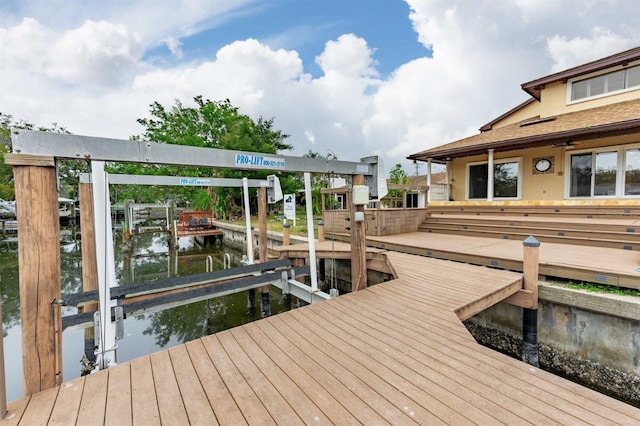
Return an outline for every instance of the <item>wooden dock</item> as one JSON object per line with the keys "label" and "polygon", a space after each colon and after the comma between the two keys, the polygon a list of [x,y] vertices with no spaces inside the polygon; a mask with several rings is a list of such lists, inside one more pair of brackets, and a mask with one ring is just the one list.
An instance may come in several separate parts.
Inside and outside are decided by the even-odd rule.
{"label": "wooden dock", "polygon": [[559,424],[628,425],[640,423],[640,410],[477,344],[460,320],[518,290],[522,276],[517,273],[387,251],[386,256],[397,279],[353,293],[244,325],[124,363],[9,404],[10,413],[0,425],[69,424],[235,424],[367,424]]}
{"label": "wooden dock", "polygon": [[[522,271],[522,241],[470,236],[417,232],[385,236],[367,236],[367,246],[442,259],[452,260],[474,264],[517,271]],[[546,276],[640,289],[640,272],[635,268],[640,266],[640,256],[637,251],[546,242],[540,245],[539,273]],[[344,235],[337,235],[336,238],[344,239],[349,237]]]}
{"label": "wooden dock", "polygon": [[179,213],[176,223],[176,233],[178,238],[183,237],[198,237],[202,238],[207,237],[213,237],[222,240],[223,232],[212,223],[215,219],[209,211],[183,211]]}

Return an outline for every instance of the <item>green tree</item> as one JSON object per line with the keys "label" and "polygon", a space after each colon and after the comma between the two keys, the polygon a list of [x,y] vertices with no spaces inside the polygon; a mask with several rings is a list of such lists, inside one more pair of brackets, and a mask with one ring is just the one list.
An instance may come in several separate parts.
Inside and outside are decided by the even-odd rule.
{"label": "green tree", "polygon": [[[287,135],[273,128],[273,119],[265,119],[261,117],[256,121],[243,114],[227,100],[221,101],[204,100],[202,96],[196,96],[193,107],[185,106],[178,99],[170,109],[155,101],[150,107],[150,118],[139,118],[138,123],[145,127],[145,131],[140,135],[132,137],[133,140],[140,140],[200,147],[267,153],[275,154],[283,150],[288,150],[293,147],[285,142]],[[136,186],[119,190],[120,198],[132,198],[138,201],[152,201],[171,198],[181,201],[188,201],[197,207],[202,208],[213,206],[220,217],[226,217],[236,209],[235,201],[240,195],[240,189],[224,188],[214,188],[204,194],[201,188],[178,187],[170,188],[153,188],[152,193],[142,194]],[[238,178],[245,176],[251,178],[264,178],[273,172],[257,171],[253,172],[228,169],[215,169],[203,167],[166,166],[117,163],[110,166],[108,171],[118,173],[181,176]],[[297,184],[287,174],[281,174],[280,178],[284,191]],[[150,197],[154,199],[142,199],[142,196]],[[207,203],[206,194],[212,202]]]}
{"label": "green tree", "polygon": [[[15,121],[11,115],[0,112],[0,153],[4,154],[11,151],[11,138],[10,129],[12,128],[70,134],[70,131],[54,122],[51,127],[36,126],[29,122],[23,120]],[[60,191],[62,195],[72,198],[75,197],[79,173],[88,171],[88,166],[86,162],[75,160],[62,160],[58,162],[58,172],[60,180]],[[3,159],[0,163],[0,198],[5,199],[13,199],[15,195],[14,191],[12,167],[4,163],[4,155],[2,155]]]}
{"label": "green tree", "polygon": [[[396,163],[389,173],[390,183],[395,184],[408,185],[410,181],[407,174],[403,169],[401,163]],[[390,189],[388,192],[387,198],[391,199],[394,207],[402,207],[402,202],[397,200],[399,197],[401,201],[402,200],[404,191],[397,189]]]}

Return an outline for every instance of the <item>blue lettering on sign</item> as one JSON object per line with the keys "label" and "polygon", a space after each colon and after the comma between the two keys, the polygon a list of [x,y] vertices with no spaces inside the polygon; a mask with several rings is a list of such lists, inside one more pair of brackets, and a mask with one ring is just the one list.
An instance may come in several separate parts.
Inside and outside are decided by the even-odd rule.
{"label": "blue lettering on sign", "polygon": [[194,186],[198,185],[203,186],[209,186],[211,182],[209,179],[187,178],[183,177],[179,179],[179,184],[182,185],[190,185]]}
{"label": "blue lettering on sign", "polygon": [[285,161],[280,159],[274,158],[270,158],[258,155],[236,154],[235,165],[250,166],[262,167],[271,168],[285,168]]}

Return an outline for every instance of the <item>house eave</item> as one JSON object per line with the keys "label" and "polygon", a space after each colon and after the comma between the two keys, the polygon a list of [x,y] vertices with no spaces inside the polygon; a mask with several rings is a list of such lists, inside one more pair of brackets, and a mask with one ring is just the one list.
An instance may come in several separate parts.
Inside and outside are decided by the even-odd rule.
{"label": "house eave", "polygon": [[472,146],[464,146],[414,154],[406,158],[410,160],[423,161],[445,162],[453,158],[484,154],[491,148],[498,152],[519,149],[559,145],[569,145],[573,142],[580,141],[599,139],[636,133],[640,133],[640,119],[635,119],[622,122],[605,124],[597,126],[569,130],[498,141],[489,142]]}
{"label": "house eave", "polygon": [[627,66],[630,62],[637,61],[640,57],[640,48],[635,48],[608,57],[585,64],[547,76],[522,84],[521,88],[526,92],[539,101],[540,101],[541,91],[549,84],[561,81],[565,82],[572,78],[618,66]]}

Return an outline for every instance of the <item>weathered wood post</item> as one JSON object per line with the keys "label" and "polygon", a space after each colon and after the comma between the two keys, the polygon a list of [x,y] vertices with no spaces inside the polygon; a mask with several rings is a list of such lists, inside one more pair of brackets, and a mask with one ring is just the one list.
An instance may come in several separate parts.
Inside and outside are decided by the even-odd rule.
{"label": "weathered wood post", "polygon": [[288,222],[283,225],[283,240],[282,244],[285,246],[290,245],[290,225]]}
{"label": "weathered wood post", "polygon": [[61,318],[60,305],[52,303],[60,299],[61,289],[60,256],[60,234],[56,172],[54,158],[19,154],[6,154],[5,162],[13,166],[19,240],[18,249],[19,283],[22,341],[23,377],[23,391],[26,396],[57,386],[62,382],[62,365]]}
{"label": "weathered wood post", "polygon": [[[365,221],[356,222],[353,215],[357,212],[364,212],[364,205],[353,205],[353,195],[350,198],[351,213],[350,217],[351,229],[351,269],[352,291],[353,292],[367,288],[366,252]],[[352,179],[352,186],[364,184],[364,175],[354,175]]]}
{"label": "weathered wood post", "polygon": [[131,219],[129,215],[130,213],[130,201],[125,199],[124,204],[124,222],[122,228],[122,240],[129,240],[131,237],[131,229],[133,228],[133,224],[131,223]]}
{"label": "weathered wood post", "polygon": [[324,225],[324,221],[322,220],[320,220],[318,224],[318,241],[321,242],[325,241]]}
{"label": "weathered wood post", "polygon": [[539,250],[540,242],[535,238],[532,235],[523,241],[524,248],[523,261],[523,290],[530,291],[532,295],[530,307],[523,307],[523,361],[534,366],[539,367],[539,362],[537,348],[537,319],[538,297]]}
{"label": "weathered wood post", "polygon": [[[79,184],[80,218],[82,233],[82,287],[84,292],[89,291],[98,290],[98,278],[96,252],[93,193],[92,184],[89,182],[83,182],[84,177]],[[93,327],[88,327],[84,330],[85,348],[85,356],[90,363],[95,362],[95,339]],[[79,307],[79,312],[88,312],[98,310],[98,304],[93,303]]]}

